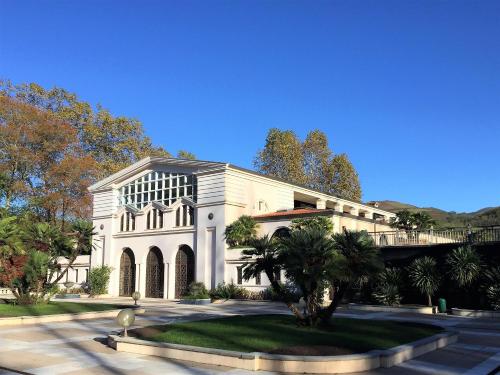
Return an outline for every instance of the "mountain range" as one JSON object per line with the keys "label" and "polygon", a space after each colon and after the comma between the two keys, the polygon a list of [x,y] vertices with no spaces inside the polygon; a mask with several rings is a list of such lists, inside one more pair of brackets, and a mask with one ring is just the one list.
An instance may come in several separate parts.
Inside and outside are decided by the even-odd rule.
{"label": "mountain range", "polygon": [[[384,210],[395,213],[404,209],[406,209],[412,212],[423,211],[427,213],[436,221],[437,227],[463,227],[469,224],[473,226],[481,226],[500,225],[500,206],[496,207],[486,207],[474,212],[464,213],[466,212],[460,213],[452,211],[447,211],[432,207],[420,207],[405,203],[388,200],[377,201],[378,207]],[[372,205],[376,202],[372,201],[367,203]]]}

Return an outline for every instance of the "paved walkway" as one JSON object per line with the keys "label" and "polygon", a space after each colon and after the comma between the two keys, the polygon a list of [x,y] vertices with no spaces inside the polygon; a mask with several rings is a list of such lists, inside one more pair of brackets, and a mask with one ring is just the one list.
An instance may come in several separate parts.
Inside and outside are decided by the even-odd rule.
{"label": "paved walkway", "polygon": [[[147,374],[256,374],[248,371],[216,366],[207,366],[155,357],[116,352],[105,345],[105,338],[110,332],[119,329],[112,318],[60,323],[50,323],[23,327],[15,326],[0,328],[0,374],[16,374],[20,373],[37,374],[124,374],[142,375]],[[500,321],[453,317],[437,317],[412,314],[394,314],[352,311],[340,309],[337,315],[362,319],[386,319],[412,321],[438,324],[460,332],[458,342],[445,348],[429,353],[389,369],[381,369],[361,374],[404,374],[485,375],[500,367]],[[255,302],[235,302],[205,306],[180,305],[173,302],[159,303],[153,300],[141,303],[147,308],[147,313],[136,318],[136,326],[169,323],[218,316],[271,313],[282,313],[287,311],[283,304]],[[270,374],[263,371],[257,374]],[[118,299],[112,302],[123,302]]]}

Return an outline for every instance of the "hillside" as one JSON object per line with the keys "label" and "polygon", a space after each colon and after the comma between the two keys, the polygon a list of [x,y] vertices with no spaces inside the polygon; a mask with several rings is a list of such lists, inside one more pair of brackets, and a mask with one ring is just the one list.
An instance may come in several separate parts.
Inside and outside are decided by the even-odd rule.
{"label": "hillside", "polygon": [[[419,207],[412,205],[395,201],[385,200],[387,201],[378,201],[379,208],[392,212],[397,212],[404,209],[415,212],[416,211],[423,211],[428,213],[437,223],[437,227],[462,227],[470,224],[474,226],[500,225],[500,207],[489,207],[481,209],[475,212],[467,213],[459,213],[452,211],[446,211],[432,207]],[[372,204],[375,202],[368,202],[368,204]]]}

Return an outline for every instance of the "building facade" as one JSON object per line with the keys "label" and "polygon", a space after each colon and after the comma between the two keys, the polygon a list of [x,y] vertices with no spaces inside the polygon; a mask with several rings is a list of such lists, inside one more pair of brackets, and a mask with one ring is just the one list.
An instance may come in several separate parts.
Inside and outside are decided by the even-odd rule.
{"label": "building facade", "polygon": [[225,163],[155,157],[146,158],[88,188],[93,196],[93,221],[97,234],[94,238],[95,248],[90,259],[90,267],[105,265],[113,267],[110,281],[109,292],[112,296],[128,296],[134,291],[139,291],[143,297],[174,299],[181,297],[191,281],[201,281],[210,289],[221,283],[238,283],[249,289],[263,289],[269,284],[265,276],[246,282],[241,278],[240,250],[228,248],[224,236],[225,227],[243,215],[253,216],[259,224],[258,235],[271,234],[289,226],[294,217],[328,216],[332,220],[335,233],[343,229],[375,231],[389,230],[388,220],[393,214],[374,207],[341,199]]}

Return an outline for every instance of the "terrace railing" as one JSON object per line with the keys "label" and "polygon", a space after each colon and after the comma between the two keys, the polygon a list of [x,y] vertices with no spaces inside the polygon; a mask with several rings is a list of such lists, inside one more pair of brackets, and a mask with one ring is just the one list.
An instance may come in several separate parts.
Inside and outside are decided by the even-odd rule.
{"label": "terrace railing", "polygon": [[463,228],[456,228],[437,230],[432,229],[423,231],[413,230],[402,230],[375,232],[369,232],[370,236],[373,238],[376,245],[381,247],[388,246],[417,246],[456,243],[477,243],[500,242],[500,226],[490,226],[488,227],[479,227],[473,228],[469,227]]}

